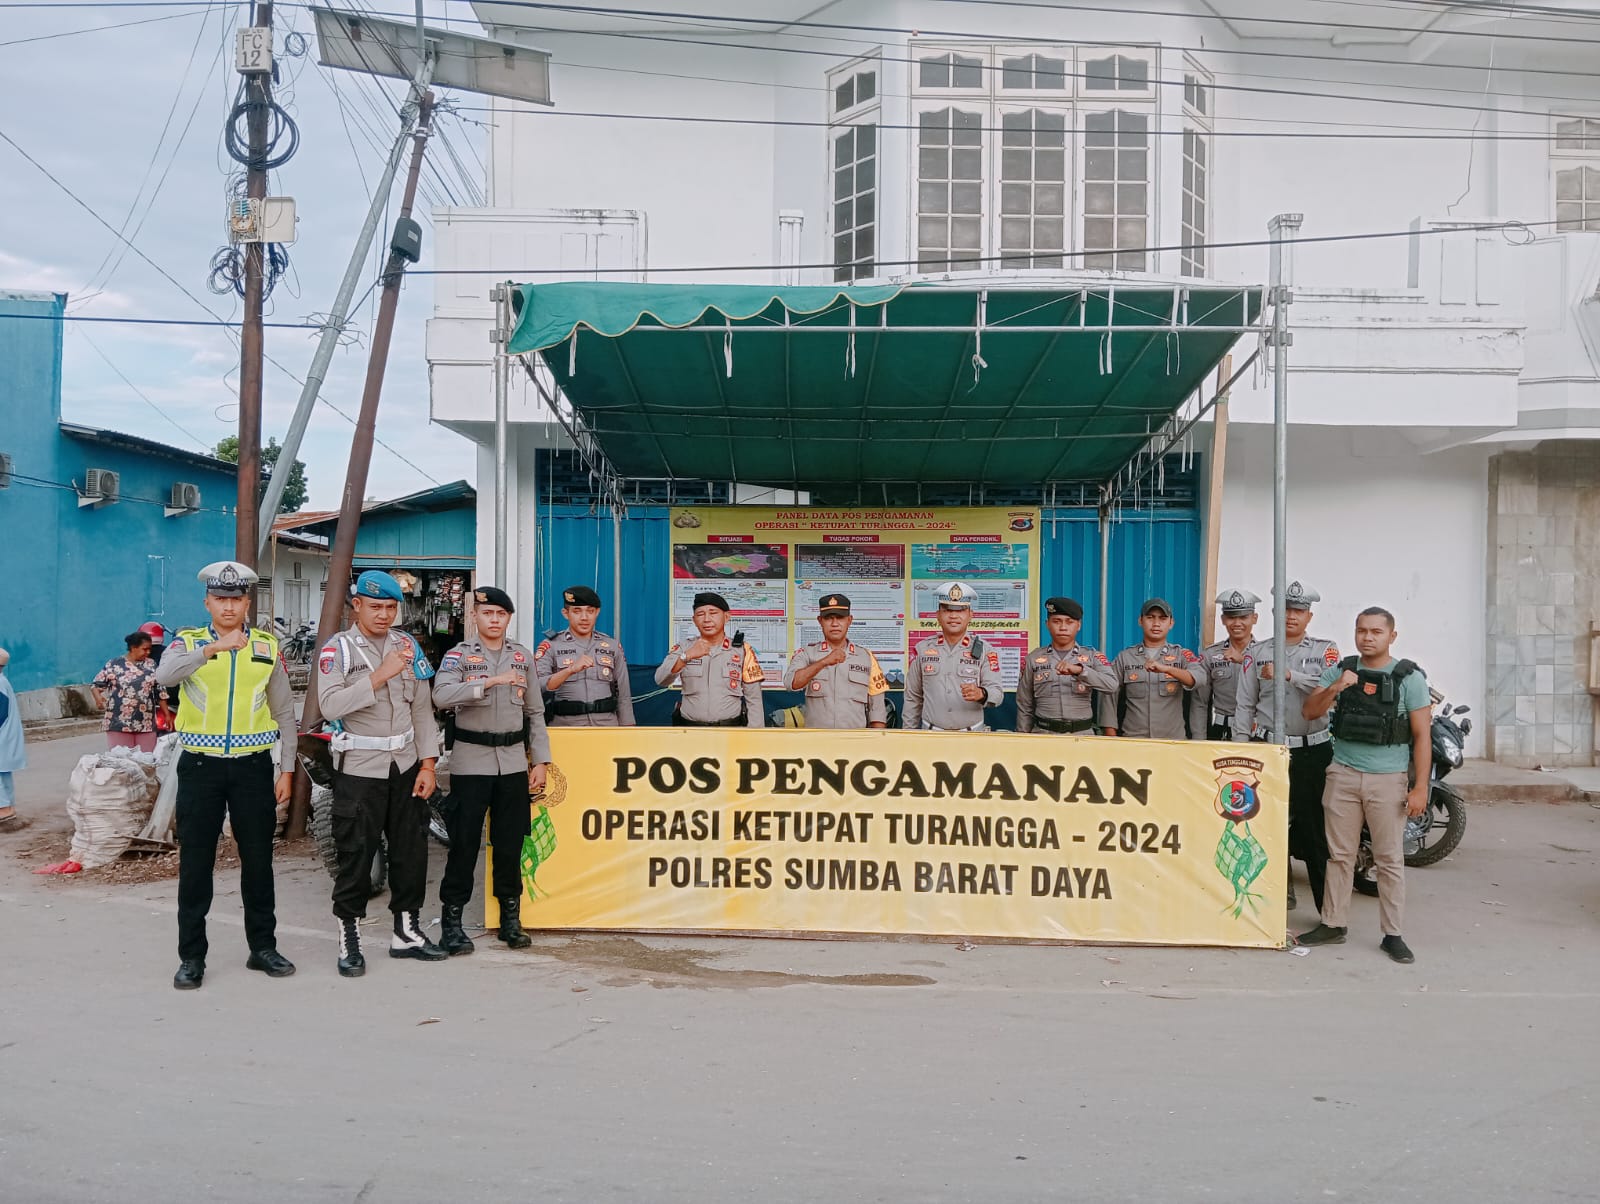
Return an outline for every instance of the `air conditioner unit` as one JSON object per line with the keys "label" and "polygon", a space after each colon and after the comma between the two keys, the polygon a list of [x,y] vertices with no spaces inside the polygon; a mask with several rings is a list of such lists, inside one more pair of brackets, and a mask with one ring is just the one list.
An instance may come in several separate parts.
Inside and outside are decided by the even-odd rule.
{"label": "air conditioner unit", "polygon": [[0,453],[0,489],[8,488],[12,482],[13,460],[9,454]]}
{"label": "air conditioner unit", "polygon": [[199,509],[201,504],[201,496],[199,487],[193,483],[175,482],[172,487],[170,501],[164,512],[166,517],[173,517],[193,512]]}
{"label": "air conditioner unit", "polygon": [[119,499],[120,483],[119,474],[113,471],[100,469],[87,469],[85,486],[78,499],[79,507],[96,506],[114,503]]}

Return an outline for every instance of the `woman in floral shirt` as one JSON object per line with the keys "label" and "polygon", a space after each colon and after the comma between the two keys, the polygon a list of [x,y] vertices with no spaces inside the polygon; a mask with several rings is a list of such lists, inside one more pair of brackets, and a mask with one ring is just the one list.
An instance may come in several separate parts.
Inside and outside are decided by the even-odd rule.
{"label": "woman in floral shirt", "polygon": [[126,636],[127,656],[110,660],[92,682],[95,700],[104,713],[103,724],[109,747],[126,747],[148,752],[153,751],[157,742],[156,720],[158,709],[165,712],[166,704],[156,683],[154,663],[151,659],[151,638],[147,633],[137,632]]}

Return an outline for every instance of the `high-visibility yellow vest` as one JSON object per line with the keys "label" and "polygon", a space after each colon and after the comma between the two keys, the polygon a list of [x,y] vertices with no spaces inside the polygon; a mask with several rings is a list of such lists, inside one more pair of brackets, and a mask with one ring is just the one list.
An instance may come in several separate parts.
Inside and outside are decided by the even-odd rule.
{"label": "high-visibility yellow vest", "polygon": [[[279,658],[278,641],[271,633],[251,628],[244,649],[214,656],[180,684],[180,704],[175,724],[183,749],[207,755],[242,756],[272,749],[279,741],[279,730],[267,702],[267,685]],[[179,630],[174,645],[193,651],[217,640],[210,626]]]}

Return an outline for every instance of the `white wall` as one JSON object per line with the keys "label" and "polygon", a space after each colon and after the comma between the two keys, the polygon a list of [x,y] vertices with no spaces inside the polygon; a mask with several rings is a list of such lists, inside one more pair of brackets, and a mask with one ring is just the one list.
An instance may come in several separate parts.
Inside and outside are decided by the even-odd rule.
{"label": "white wall", "polygon": [[[1351,654],[1355,616],[1368,605],[1382,605],[1397,616],[1396,655],[1417,660],[1442,692],[1481,713],[1485,696],[1487,500],[1487,452],[1468,448],[1423,456],[1407,441],[1387,431],[1298,426],[1290,431],[1288,486],[1288,575],[1316,588],[1325,600],[1315,608],[1312,632],[1338,641],[1342,653]],[[1241,585],[1269,599],[1273,573],[1272,430],[1266,426],[1235,424],[1229,428],[1218,580],[1219,589]],[[1272,623],[1264,613],[1257,636],[1269,639]],[[1482,742],[1474,732],[1470,750],[1477,756]]]}

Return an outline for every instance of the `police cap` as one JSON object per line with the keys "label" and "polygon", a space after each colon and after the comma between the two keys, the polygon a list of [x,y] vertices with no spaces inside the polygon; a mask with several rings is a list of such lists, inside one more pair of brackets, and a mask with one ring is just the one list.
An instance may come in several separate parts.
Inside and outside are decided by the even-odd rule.
{"label": "police cap", "polygon": [[597,609],[602,608],[602,600],[596,591],[588,586],[580,585],[575,585],[563,590],[563,599],[564,605],[570,606],[591,607]]}
{"label": "police cap", "polygon": [[1080,603],[1070,597],[1058,596],[1046,599],[1045,604],[1046,617],[1064,616],[1071,619],[1081,621],[1083,614],[1083,609]]}
{"label": "police cap", "polygon": [[1260,600],[1259,596],[1248,590],[1232,589],[1225,590],[1218,594],[1215,600],[1223,616],[1240,615],[1255,613]]}
{"label": "police cap", "polygon": [[480,585],[473,590],[473,600],[477,606],[490,606],[502,608],[508,614],[514,614],[515,610],[512,600],[506,592],[493,585]]}
{"label": "police cap", "polygon": [[1321,600],[1321,593],[1297,580],[1289,583],[1285,590],[1284,601],[1285,608],[1291,610],[1312,610],[1312,604]]}
{"label": "police cap", "polygon": [[400,602],[404,600],[404,592],[398,580],[388,573],[378,570],[366,570],[359,575],[352,589],[353,597]]}
{"label": "police cap", "polygon": [[939,587],[936,592],[937,605],[941,608],[958,609],[971,609],[977,592],[969,585],[958,582],[947,582]]}
{"label": "police cap", "polygon": [[205,587],[207,594],[219,597],[244,597],[259,580],[258,574],[247,566],[235,561],[219,561],[208,565],[199,571],[197,578]]}
{"label": "police cap", "polygon": [[837,593],[832,593],[822,596],[819,600],[819,618],[849,616],[851,612],[851,602],[847,596]]}
{"label": "police cap", "polygon": [[704,606],[713,606],[725,612],[729,611],[730,607],[726,599],[720,594],[713,592],[700,592],[694,596],[691,610],[695,611]]}
{"label": "police cap", "polygon": [[1169,618],[1173,617],[1170,605],[1163,598],[1153,597],[1145,601],[1140,610],[1140,618],[1152,613],[1158,612]]}

